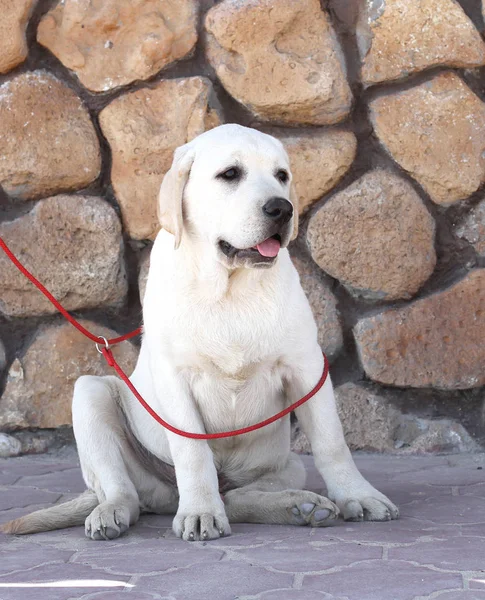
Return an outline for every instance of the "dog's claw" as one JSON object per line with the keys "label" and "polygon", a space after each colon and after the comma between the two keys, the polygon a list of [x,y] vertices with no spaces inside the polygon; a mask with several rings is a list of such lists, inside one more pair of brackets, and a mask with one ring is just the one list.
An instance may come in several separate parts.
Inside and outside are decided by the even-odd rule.
{"label": "dog's claw", "polygon": [[202,537],[204,540],[208,538],[208,533],[205,529],[202,533]]}
{"label": "dog's claw", "polygon": [[189,537],[190,541],[193,541],[195,538],[194,532],[190,532]]}

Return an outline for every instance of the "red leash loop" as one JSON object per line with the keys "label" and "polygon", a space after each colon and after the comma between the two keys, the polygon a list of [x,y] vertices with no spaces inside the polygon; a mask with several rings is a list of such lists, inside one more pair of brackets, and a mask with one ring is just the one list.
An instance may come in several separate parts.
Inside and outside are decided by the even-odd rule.
{"label": "red leash loop", "polygon": [[232,431],[207,434],[186,432],[171,425],[162,419],[143,398],[133,385],[126,374],[117,363],[112,353],[111,346],[141,334],[142,327],[121,336],[108,340],[102,336],[96,336],[86,329],[75,319],[71,316],[57,300],[18,260],[0,236],[0,246],[20,272],[32,282],[69,322],[84,335],[95,343],[99,353],[103,355],[108,365],[113,368],[148,413],[161,425],[168,430],[182,437],[205,440],[226,438],[245,434],[262,428],[282,418],[312,398],[323,386],[327,378],[329,369],[328,361],[324,353],[324,366],[322,375],[318,383],[307,395],[271,417],[253,425]]}
{"label": "red leash loop", "polygon": [[200,439],[205,440],[226,438],[245,434],[257,430],[270,424],[282,418],[306,402],[316,394],[324,384],[328,375],[328,361],[324,354],[324,369],[321,378],[315,387],[309,393],[299,400],[271,417],[256,424],[235,430],[209,434],[203,434],[186,432],[171,425],[162,419],[150,406],[143,398],[136,389],[121,368],[114,359],[111,349],[104,347],[102,352],[108,364],[113,368],[135,396],[139,402],[152,417],[161,425],[168,430],[178,435],[193,439]]}

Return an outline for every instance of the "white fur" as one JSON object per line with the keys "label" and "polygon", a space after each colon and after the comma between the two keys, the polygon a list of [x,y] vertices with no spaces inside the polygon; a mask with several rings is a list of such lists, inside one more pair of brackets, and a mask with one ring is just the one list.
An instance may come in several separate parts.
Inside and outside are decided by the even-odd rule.
{"label": "white fur", "polygon": [[[159,214],[166,231],[159,232],[153,247],[143,309],[144,334],[139,359],[131,380],[146,400],[167,422],[190,432],[216,432],[243,427],[269,417],[311,390],[322,375],[323,362],[315,322],[286,247],[282,248],[273,266],[226,259],[217,246],[221,238],[237,248],[249,248],[264,240],[269,227],[261,207],[273,195],[292,200],[291,181],[283,183],[274,176],[277,169],[289,170],[288,158],[281,144],[270,136],[235,125],[225,125],[205,133],[176,151],[173,165],[161,188]],[[177,535],[189,540],[213,538],[230,532],[229,520],[325,525],[340,511],[347,519],[385,520],[399,516],[396,507],[360,475],[346,446],[336,409],[330,377],[317,395],[295,412],[311,443],[317,467],[326,483],[330,500],[303,490],[304,474],[300,459],[290,452],[290,417],[255,432],[229,439],[211,441],[189,440],[166,431],[149,416],[117,378],[82,377],[76,384],[73,405],[74,428],[86,485],[97,494],[99,504],[86,519],[86,533],[95,539],[116,537],[138,518],[140,508],[160,512],[176,511],[173,528]],[[138,441],[155,456],[175,467],[177,491],[140,465],[125,438],[117,411],[116,400],[122,405]],[[215,176],[236,163],[244,169],[245,178],[236,185],[222,181]],[[221,472],[236,486],[221,499],[216,473]],[[283,246],[287,245],[296,227],[295,216],[281,235]]]}

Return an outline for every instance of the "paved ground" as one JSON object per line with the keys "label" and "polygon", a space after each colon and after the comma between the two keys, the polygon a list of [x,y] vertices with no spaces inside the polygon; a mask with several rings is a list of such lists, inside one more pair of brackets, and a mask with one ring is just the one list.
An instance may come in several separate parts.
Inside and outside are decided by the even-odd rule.
{"label": "paved ground", "polygon": [[[231,537],[212,542],[185,543],[175,538],[170,528],[170,518],[146,514],[124,537],[112,542],[93,542],[84,537],[82,527],[16,538],[0,535],[0,600],[113,600],[121,598],[136,600],[228,600],[232,599],[291,600],[485,600],[485,455],[403,458],[376,456],[357,456],[357,462],[366,476],[401,506],[402,520],[390,523],[339,524],[327,529],[236,524]],[[84,488],[75,456],[67,450],[63,455],[0,460],[0,522],[38,508],[68,499]],[[309,488],[319,492],[322,483],[308,459]]]}

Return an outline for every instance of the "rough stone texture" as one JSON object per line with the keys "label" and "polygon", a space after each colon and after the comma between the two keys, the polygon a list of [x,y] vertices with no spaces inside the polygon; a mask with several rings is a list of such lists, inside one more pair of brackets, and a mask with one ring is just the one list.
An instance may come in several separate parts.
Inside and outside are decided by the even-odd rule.
{"label": "rough stone texture", "polygon": [[335,297],[329,287],[323,281],[320,273],[302,260],[292,256],[293,263],[299,274],[302,287],[309,301],[318,329],[318,342],[329,359],[333,358],[338,354],[342,347],[343,343],[343,336],[338,311],[336,307],[337,302]]}
{"label": "rough stone texture", "polygon": [[[107,305],[120,305],[124,300],[127,290],[120,222],[113,208],[99,197],[59,195],[37,203],[31,212],[12,221],[0,224],[0,235],[20,261],[35,275],[64,307],[69,310]],[[16,268],[2,251],[0,255],[0,311],[9,316],[27,316],[53,313],[57,310]]]}
{"label": "rough stone texture", "polygon": [[1,376],[6,365],[6,355],[5,348],[3,344],[1,338],[0,340],[0,376]]}
{"label": "rough stone texture", "polygon": [[368,389],[352,383],[348,383],[335,389],[335,394],[339,416],[342,423],[347,444],[352,449],[360,449],[381,451],[389,451],[394,449],[394,433],[399,421],[400,413],[381,396]]}
{"label": "rough stone texture", "polygon": [[27,56],[28,50],[25,35],[28,20],[32,10],[37,0],[0,0],[0,73],[5,73],[9,71],[25,60]]}
{"label": "rough stone texture", "polygon": [[484,199],[471,209],[465,218],[455,230],[457,236],[466,240],[473,245],[476,251],[481,257],[485,257],[485,199]]}
{"label": "rough stone texture", "polygon": [[478,31],[455,0],[421,0],[417,3],[406,0],[369,0],[363,7],[357,28],[357,38],[362,64],[362,79],[365,85],[399,79],[421,70],[440,65],[454,67],[472,67],[485,64],[485,46]]}
{"label": "rough stone texture", "polygon": [[0,86],[0,144],[2,151],[0,162],[0,184],[8,194],[21,199],[30,199],[64,191],[79,189],[88,185],[99,175],[101,164],[99,143],[87,110],[72,90],[45,70],[23,73]]}
{"label": "rough stone texture", "polygon": [[355,157],[357,145],[356,136],[350,131],[319,129],[293,131],[287,128],[273,128],[267,127],[262,129],[267,133],[277,138],[284,144],[290,159],[291,168],[299,203],[299,211],[300,215],[307,211],[313,204],[336,185],[348,171]]}
{"label": "rough stone texture", "polygon": [[21,444],[19,440],[12,436],[4,433],[0,433],[0,458],[5,458],[19,455],[21,451]]}
{"label": "rough stone texture", "polygon": [[11,456],[18,456],[24,454],[36,454],[46,452],[55,445],[58,445],[56,438],[59,430],[37,430],[33,432],[26,430],[19,430],[13,435],[8,437],[14,439]]}
{"label": "rough stone texture", "polygon": [[[34,340],[24,355],[15,359],[10,368],[5,391],[0,401],[0,426],[8,430],[23,427],[53,428],[71,423],[71,406],[73,386],[78,377],[85,374],[98,375],[114,374],[112,370],[97,351],[94,344],[68,323],[59,325],[42,327],[37,333]],[[113,352],[123,369],[130,374],[135,364],[137,356],[137,349],[127,341],[114,347]],[[117,337],[118,333],[89,321],[81,320],[81,324],[93,333],[109,338]]]}
{"label": "rough stone texture", "polygon": [[[66,600],[75,598],[117,600],[125,592],[138,600],[157,600],[170,597],[176,600],[228,600],[252,598],[264,600],[412,600],[431,597],[446,600],[484,600],[483,561],[485,529],[480,515],[485,498],[483,479],[484,454],[455,457],[400,457],[355,455],[356,464],[368,479],[400,506],[401,520],[384,523],[354,523],[339,521],[331,529],[255,524],[232,524],[232,536],[209,542],[183,543],[171,531],[172,516],[142,514],[139,521],[118,541],[100,545],[85,538],[83,526],[29,536],[8,537],[0,534],[3,550],[0,566],[0,583],[30,583],[68,580],[69,587],[2,587],[2,600]],[[62,456],[22,457],[0,461],[0,523],[45,506],[68,500],[83,490],[84,486],[76,457],[65,450]],[[303,457],[307,470],[307,489],[321,493],[322,482],[314,467],[312,457]],[[75,588],[72,580],[82,580],[83,588]]]}
{"label": "rough stone texture", "polygon": [[144,88],[117,98],[100,113],[100,125],[111,147],[113,158],[111,175],[113,187],[121,207],[123,222],[128,234],[134,239],[154,238],[159,229],[156,206],[159,189],[164,175],[170,168],[174,150],[203,132],[219,124],[219,115],[213,106],[211,82],[201,76],[192,78],[161,81],[152,88]]}
{"label": "rough stone texture", "polygon": [[179,0],[175,3],[169,0],[105,0],[101,2],[79,2],[75,0],[66,0],[59,3],[45,15],[39,25],[37,35],[38,41],[56,55],[63,64],[74,72],[85,87],[96,92],[106,91],[132,82],[139,79],[147,79],[169,64],[187,55],[193,48],[197,39],[196,27],[197,5],[196,0]]}
{"label": "rough stone texture", "polygon": [[467,197],[476,190],[485,179],[485,105],[463,82],[453,71],[438,75],[422,84],[400,92],[383,95],[370,102],[371,118],[379,138],[395,160],[419,182],[436,203],[446,205]]}
{"label": "rough stone texture", "polygon": [[434,246],[434,221],[419,197],[408,182],[388,171],[376,170],[366,174],[343,191],[334,196],[311,217],[307,237],[312,257],[321,268],[340,281],[354,294],[370,299],[384,299],[388,300],[412,297],[433,271],[436,261]]}
{"label": "rough stone texture", "polygon": [[462,425],[448,419],[432,419],[420,418],[411,414],[404,414],[399,410],[375,388],[351,383],[337,387],[335,393],[340,418],[343,426],[347,443],[352,450],[369,450],[383,452],[397,452],[401,454],[476,451],[477,445]]}
{"label": "rough stone texture", "polygon": [[[348,383],[335,388],[335,396],[338,410],[347,443],[352,450],[360,450],[404,454],[443,453],[477,451],[477,444],[471,437],[461,424],[449,419],[435,419],[421,418],[411,414],[404,414],[379,392],[378,388],[360,384]],[[311,454],[311,447],[308,440],[296,421],[292,427],[292,449],[297,453]]]}
{"label": "rough stone texture", "polygon": [[443,389],[466,389],[485,385],[485,343],[485,269],[477,269],[472,271],[462,280],[446,290],[423,299],[403,308],[391,310],[360,320],[353,330],[360,357],[367,375],[372,379],[381,383],[405,387],[433,387]]}
{"label": "rough stone texture", "polygon": [[318,0],[281,0],[278,4],[276,18],[274,1],[225,0],[208,11],[205,21],[207,36],[207,55],[225,89],[260,118],[290,124],[312,124],[319,125],[339,122],[349,113],[352,97],[346,78],[346,71],[342,52],[326,13],[322,11]]}

